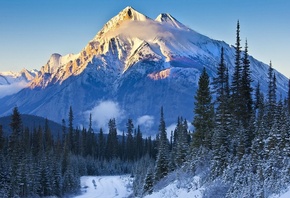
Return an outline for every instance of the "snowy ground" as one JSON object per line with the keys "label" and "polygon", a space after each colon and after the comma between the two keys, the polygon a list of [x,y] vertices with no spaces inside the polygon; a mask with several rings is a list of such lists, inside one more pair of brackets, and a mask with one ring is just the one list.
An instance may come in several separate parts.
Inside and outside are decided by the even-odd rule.
{"label": "snowy ground", "polygon": [[204,189],[200,186],[199,182],[200,178],[197,176],[194,177],[189,179],[183,175],[184,176],[179,177],[175,174],[174,173],[170,175],[169,176],[168,180],[171,180],[170,176],[174,178],[175,175],[175,179],[169,183],[158,190],[157,189],[150,195],[145,196],[145,198],[202,198]]}
{"label": "snowy ground", "polygon": [[120,198],[129,197],[132,192],[131,185],[132,187],[132,178],[130,178],[130,175],[121,175],[119,176],[85,176],[81,177],[81,188],[82,194],[74,197],[75,198]]}
{"label": "snowy ground", "polygon": [[[132,185],[133,179],[128,175],[120,175],[118,176],[85,176],[81,177],[81,188],[82,194],[74,197],[75,198],[125,198],[129,197],[132,193]],[[146,198],[175,198],[179,197],[184,198],[202,198],[204,189],[198,185],[199,178],[195,177],[190,183],[189,181],[189,186],[181,183],[177,180],[174,181],[165,186],[161,189],[153,192],[151,195],[147,195]],[[289,190],[279,195],[272,195],[271,198],[290,198],[290,186]]]}
{"label": "snowy ground", "polygon": [[175,181],[174,183],[169,184],[168,186],[160,190],[161,191],[154,192],[150,195],[145,196],[145,198],[202,198],[202,190],[204,189],[195,189],[197,190],[183,188],[179,188]]}
{"label": "snowy ground", "polygon": [[273,195],[269,198],[290,198],[290,186],[289,186],[287,191],[278,195]]}

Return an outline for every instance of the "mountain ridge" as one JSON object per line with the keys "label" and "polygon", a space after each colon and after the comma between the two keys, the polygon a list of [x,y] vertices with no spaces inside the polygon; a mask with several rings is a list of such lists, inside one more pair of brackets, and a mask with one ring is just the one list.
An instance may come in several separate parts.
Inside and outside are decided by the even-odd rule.
{"label": "mountain ridge", "polygon": [[[126,112],[126,117],[130,117],[136,120],[145,115],[158,118],[160,106],[164,106],[166,118],[169,124],[176,122],[177,116],[183,116],[188,119],[192,119],[193,113],[194,94],[197,88],[197,81],[204,66],[207,70],[210,77],[215,77],[220,55],[220,50],[223,46],[225,53],[225,59],[231,75],[234,69],[234,48],[222,41],[215,40],[191,30],[169,14],[161,14],[154,20],[138,12],[131,7],[127,7],[108,22],[84,48],[81,52],[66,59],[63,64],[59,64],[60,55],[55,55],[55,61],[49,61],[32,81],[29,87],[13,95],[0,100],[5,106],[0,108],[2,115],[8,114],[16,104],[21,112],[43,116],[44,115],[58,122],[63,118],[67,118],[69,106],[72,106],[77,118],[75,123],[85,125],[89,121],[86,112],[93,112],[93,109],[104,101],[112,101],[117,104],[122,111]],[[260,81],[262,91],[266,94],[267,86],[267,76],[268,66],[250,56],[253,84],[253,88]],[[286,77],[276,71],[278,93],[285,97],[288,88],[288,81]],[[119,123],[124,126],[124,116]],[[157,125],[158,121],[154,120],[153,127]],[[58,112],[52,112],[51,109],[58,109]],[[148,133],[154,134],[151,128]]]}

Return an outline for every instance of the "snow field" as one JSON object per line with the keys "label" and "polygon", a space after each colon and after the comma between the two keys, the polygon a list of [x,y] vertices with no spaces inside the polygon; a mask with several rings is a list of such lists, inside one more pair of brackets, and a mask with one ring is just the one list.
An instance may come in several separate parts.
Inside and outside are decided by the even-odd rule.
{"label": "snow field", "polygon": [[132,190],[131,188],[133,179],[128,175],[121,175],[119,176],[85,176],[81,177],[81,190],[82,194],[74,197],[77,198],[123,198],[131,196]]}

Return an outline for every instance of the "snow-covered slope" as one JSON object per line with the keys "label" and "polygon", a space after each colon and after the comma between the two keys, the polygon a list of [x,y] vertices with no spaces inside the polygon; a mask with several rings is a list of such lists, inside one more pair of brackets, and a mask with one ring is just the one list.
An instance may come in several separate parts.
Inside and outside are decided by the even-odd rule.
{"label": "snow-covered slope", "polygon": [[128,196],[132,194],[132,177],[131,179],[129,175],[122,175],[118,176],[85,176],[81,177],[81,195],[76,196],[73,198],[110,198],[114,197],[119,198],[130,197]]}
{"label": "snow-covered slope", "polygon": [[[69,106],[71,105],[74,111],[76,124],[86,125],[88,121],[88,112],[92,112],[96,106],[105,101],[114,101],[123,113],[117,119],[120,123],[130,116],[136,121],[141,117],[147,116],[153,119],[152,127],[158,125],[159,109],[163,105],[166,119],[168,125],[176,122],[177,116],[182,116],[190,120],[193,116],[193,97],[197,88],[197,81],[204,66],[211,77],[215,76],[220,56],[220,50],[223,46],[225,53],[225,58],[230,73],[233,73],[234,65],[234,48],[224,42],[211,39],[185,26],[169,14],[161,14],[154,20],[142,14],[131,7],[127,7],[117,15],[107,22],[104,26],[79,54],[75,55],[61,56],[57,54],[53,54],[47,63],[40,71],[35,79],[31,82],[30,87],[0,101],[3,105],[0,108],[2,114],[9,114],[16,104],[21,112],[44,116],[59,122],[68,115]],[[250,56],[253,82],[254,87],[259,81],[264,92],[267,88],[267,76],[268,66]],[[284,96],[287,90],[288,81],[286,77],[276,71],[278,94]],[[153,134],[157,131],[156,126],[149,131]],[[126,124],[121,124],[120,129],[125,128]],[[97,114],[108,113],[104,111]],[[233,34],[236,32],[233,26]]]}

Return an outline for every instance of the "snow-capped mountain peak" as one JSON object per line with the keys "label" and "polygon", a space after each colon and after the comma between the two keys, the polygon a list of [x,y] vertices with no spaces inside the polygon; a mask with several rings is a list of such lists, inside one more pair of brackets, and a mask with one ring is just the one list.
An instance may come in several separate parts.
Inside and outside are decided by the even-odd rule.
{"label": "snow-capped mountain peak", "polygon": [[154,20],[163,24],[167,24],[180,29],[185,29],[183,28],[187,29],[187,27],[181,23],[176,19],[174,17],[167,13],[162,13]]}
{"label": "snow-capped mountain peak", "polygon": [[[75,55],[71,54],[63,56],[54,53],[35,78],[31,82],[28,88],[21,91],[8,100],[1,100],[3,114],[10,113],[16,103],[24,113],[31,113],[49,118],[58,121],[68,115],[69,104],[73,106],[76,113],[79,117],[78,123],[84,123],[88,120],[84,118],[83,113],[89,111],[102,100],[116,101],[129,117],[137,118],[144,115],[158,117],[160,106],[168,110],[167,118],[169,123],[175,122],[176,115],[181,115],[187,118],[192,118],[193,98],[201,71],[205,67],[210,77],[214,77],[216,73],[216,68],[220,60],[220,49],[224,48],[224,57],[231,75],[234,70],[234,61],[235,53],[234,48],[222,41],[215,40],[201,34],[185,26],[169,14],[161,14],[154,20],[138,12],[131,7],[127,7],[107,22],[102,29],[84,48],[80,53]],[[262,91],[267,90],[267,76],[268,66],[256,60],[250,56],[252,78],[260,81]],[[285,96],[287,89],[288,81],[286,77],[276,72],[278,92]],[[57,112],[51,110],[52,108],[61,110]],[[2,78],[4,84],[7,78]],[[255,81],[252,86],[257,86]]]}
{"label": "snow-capped mountain peak", "polygon": [[60,65],[60,63],[61,55],[57,53],[53,53],[55,54],[52,54],[48,62],[47,63],[46,67],[43,68],[44,72],[49,73],[53,73]]}
{"label": "snow-capped mountain peak", "polygon": [[28,70],[24,68],[20,71],[20,75],[28,82],[32,81],[34,79],[38,72],[39,71],[35,69],[31,70]]}
{"label": "snow-capped mountain peak", "polygon": [[111,30],[115,30],[117,28],[125,21],[142,21],[151,20],[150,18],[140,13],[133,8],[129,6],[128,6],[120,12],[114,17],[105,24],[101,31],[99,31],[95,39],[97,39],[99,38]]}
{"label": "snow-capped mountain peak", "polygon": [[57,53],[53,53],[50,57],[46,65],[41,68],[41,72],[46,73],[55,73],[59,68],[60,67],[77,58],[79,54],[68,54],[64,56],[61,56],[63,55]]}

